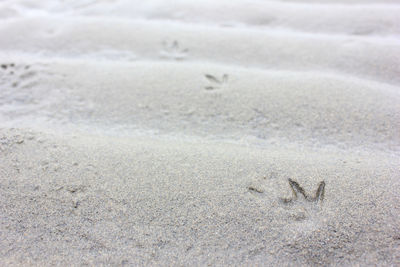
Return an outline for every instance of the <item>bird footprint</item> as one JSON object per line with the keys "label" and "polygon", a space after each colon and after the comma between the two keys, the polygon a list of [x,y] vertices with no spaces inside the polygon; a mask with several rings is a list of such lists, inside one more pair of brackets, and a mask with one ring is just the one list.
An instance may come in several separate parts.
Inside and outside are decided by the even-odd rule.
{"label": "bird footprint", "polygon": [[325,183],[324,181],[320,182],[320,183],[317,190],[316,191],[314,196],[312,196],[308,195],[305,191],[299,184],[299,183],[289,178],[288,181],[292,191],[292,197],[290,198],[283,198],[281,199],[283,203],[287,204],[292,203],[298,199],[299,195],[303,197],[306,201],[313,202],[322,202],[324,198],[325,190]]}
{"label": "bird footprint", "polygon": [[207,86],[204,88],[207,90],[213,90],[223,88],[225,87],[228,81],[229,76],[227,75],[229,74],[223,74],[221,80],[212,75],[208,74],[205,74],[205,78],[213,85]]}
{"label": "bird footprint", "polygon": [[[305,203],[314,203],[318,204],[323,202],[325,193],[325,182],[323,181],[320,182],[314,196],[307,194],[303,188],[299,184],[299,183],[291,179],[288,179],[289,184],[292,192],[292,197],[288,198],[279,198],[285,205],[291,205],[289,217],[297,221],[302,221],[308,218],[317,216],[320,210],[319,205],[308,205]],[[297,201],[301,199],[303,201]]]}
{"label": "bird footprint", "polygon": [[188,49],[180,49],[178,41],[175,40],[171,42],[165,41],[163,43],[163,51],[160,52],[160,55],[165,58],[179,60],[181,60],[185,58],[188,52]]}

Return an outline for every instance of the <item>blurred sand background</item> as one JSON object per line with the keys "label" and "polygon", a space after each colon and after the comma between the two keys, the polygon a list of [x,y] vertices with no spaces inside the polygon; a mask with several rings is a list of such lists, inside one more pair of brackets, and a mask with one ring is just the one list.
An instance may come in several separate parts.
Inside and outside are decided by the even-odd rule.
{"label": "blurred sand background", "polygon": [[[270,266],[355,266],[396,266],[400,263],[400,2],[395,0],[299,0],[235,0],[205,1],[117,0],[57,1],[1,0],[0,5],[0,266],[102,265],[201,266],[247,265]],[[323,197],[313,198],[321,182],[325,183]],[[305,196],[288,179],[295,181],[305,192]]]}

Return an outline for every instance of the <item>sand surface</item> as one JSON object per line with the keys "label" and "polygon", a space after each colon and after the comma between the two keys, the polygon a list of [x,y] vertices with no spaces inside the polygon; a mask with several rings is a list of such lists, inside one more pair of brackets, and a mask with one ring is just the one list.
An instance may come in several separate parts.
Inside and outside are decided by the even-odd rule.
{"label": "sand surface", "polygon": [[106,0],[66,1],[2,0],[0,4],[0,266],[104,265],[189,266],[328,266],[395,266],[400,265],[400,2],[395,0],[268,0],[172,1]]}

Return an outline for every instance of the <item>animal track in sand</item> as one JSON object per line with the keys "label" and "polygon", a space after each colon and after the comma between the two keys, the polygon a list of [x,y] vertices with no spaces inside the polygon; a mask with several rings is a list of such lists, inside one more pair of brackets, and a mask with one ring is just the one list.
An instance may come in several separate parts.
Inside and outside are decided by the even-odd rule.
{"label": "animal track in sand", "polygon": [[262,196],[263,194],[270,195],[271,195],[272,191],[274,191],[277,189],[274,189],[273,184],[276,184],[276,180],[278,176],[278,172],[272,171],[269,175],[261,177],[252,181],[250,185],[246,188],[255,196]]}
{"label": "animal track in sand", "polygon": [[320,182],[320,183],[315,193],[315,196],[311,196],[307,194],[303,188],[295,181],[289,178],[288,181],[291,188],[293,194],[292,198],[281,198],[281,201],[286,204],[292,203],[293,202],[297,200],[299,195],[303,196],[304,199],[309,202],[322,202],[324,198],[325,190],[325,183],[324,181]]}
{"label": "animal track in sand", "polygon": [[286,206],[290,206],[289,215],[290,218],[296,221],[302,221],[306,219],[311,217],[315,217],[318,213],[320,208],[317,204],[323,202],[325,194],[325,182],[323,181],[320,182],[314,196],[310,196],[299,184],[299,183],[289,178],[288,180],[292,193],[292,198],[280,198],[280,201]]}
{"label": "animal track in sand", "polygon": [[[54,73],[47,63],[42,63],[38,62],[32,63],[17,63],[13,62],[9,63],[4,62],[0,63],[0,115],[4,115],[12,120],[22,116],[33,116],[43,118],[47,121],[53,120],[59,123],[66,123],[75,119],[79,120],[86,116],[89,117],[92,111],[93,104],[82,97],[73,93],[71,89],[61,83],[66,77],[65,75]],[[54,87],[54,83],[60,84]]]}
{"label": "animal track in sand", "polygon": [[[43,64],[27,64],[5,63],[1,63],[0,66],[0,110],[8,113],[14,116],[20,113],[29,113],[26,108],[32,108],[33,106],[41,101],[38,91],[42,90],[38,86],[42,78],[42,74],[44,74],[43,68]],[[23,105],[26,109],[20,109]],[[1,108],[4,105],[4,109]]]}
{"label": "animal track in sand", "polygon": [[24,64],[6,63],[2,63],[0,70],[0,86],[5,87],[5,91],[8,87],[24,89],[29,88],[35,85],[37,81],[36,82],[35,76],[37,75],[37,71],[33,70],[30,65]]}
{"label": "animal track in sand", "polygon": [[187,48],[183,49],[180,48],[179,43],[179,42],[175,40],[171,42],[167,41],[163,41],[162,44],[163,45],[163,49],[160,53],[161,57],[169,59],[178,60],[182,60],[186,57],[189,50]]}
{"label": "animal track in sand", "polygon": [[[279,198],[279,203],[283,204],[285,209],[289,212],[288,214],[290,219],[297,221],[302,221],[306,219],[314,216],[318,213],[320,209],[320,205],[323,201],[325,196],[325,182],[323,181],[320,182],[316,191],[314,195],[309,195],[301,185],[297,182],[289,178],[288,181],[292,192],[292,196],[288,198]],[[261,183],[254,183],[246,188],[254,195],[257,196],[267,196],[264,194],[270,195],[273,191],[271,187],[267,193]],[[262,179],[266,181],[266,176]]]}
{"label": "animal track in sand", "polygon": [[249,186],[248,189],[253,192],[260,193],[260,194],[265,192],[264,191],[264,190],[261,189],[255,186]]}
{"label": "animal track in sand", "polygon": [[212,84],[210,85],[205,87],[206,90],[211,90],[222,89],[227,86],[226,85],[229,77],[228,74],[223,74],[222,78],[220,79],[219,79],[214,76],[209,74],[204,74],[205,78]]}

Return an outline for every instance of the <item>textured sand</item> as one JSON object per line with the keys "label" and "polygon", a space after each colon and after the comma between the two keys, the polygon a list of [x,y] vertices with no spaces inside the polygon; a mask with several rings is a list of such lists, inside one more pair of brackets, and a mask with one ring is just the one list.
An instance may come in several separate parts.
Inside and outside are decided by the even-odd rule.
{"label": "textured sand", "polygon": [[[400,262],[400,3],[396,1],[310,1],[264,1],[258,0],[222,1],[34,1],[20,0],[0,2],[0,265],[167,265],[171,266],[238,265],[288,266],[299,265],[372,265],[397,266]],[[295,199],[289,178],[303,188],[307,197],[298,192]],[[322,181],[325,185],[323,198],[313,199]]]}

